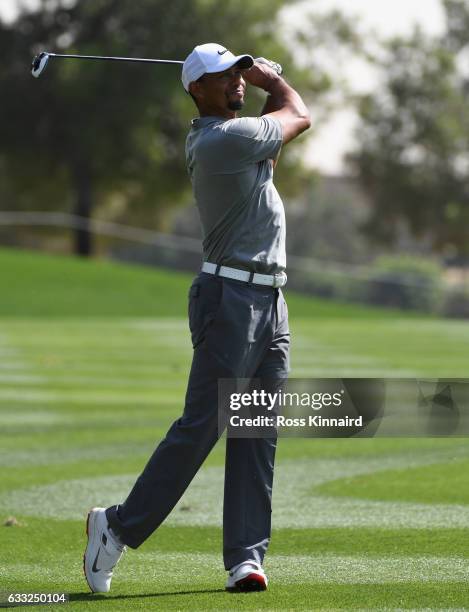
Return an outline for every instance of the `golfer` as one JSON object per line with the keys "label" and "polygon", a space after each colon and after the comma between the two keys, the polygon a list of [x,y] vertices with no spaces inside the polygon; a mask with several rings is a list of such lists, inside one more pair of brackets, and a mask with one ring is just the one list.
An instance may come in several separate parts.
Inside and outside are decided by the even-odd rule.
{"label": "golfer", "polygon": [[[196,47],[184,61],[181,82],[196,104],[200,116],[193,120],[186,144],[187,166],[202,224],[204,262],[189,291],[189,322],[194,352],[182,416],[173,423],[166,436],[156,449],[124,502],[109,508],[94,508],[89,512],[87,522],[88,543],[84,558],[85,575],[92,592],[109,592],[114,567],[127,547],[137,548],[157,529],[177,503],[220,436],[218,424],[218,381],[222,378],[254,378],[284,381],[288,377],[290,339],[287,308],[281,289],[286,282],[285,219],[283,204],[273,184],[273,173],[281,148],[311,126],[309,113],[298,93],[263,59],[255,60],[249,55],[236,56],[219,44],[210,43]],[[228,575],[226,589],[232,591],[266,590],[268,581],[262,567],[271,532],[271,500],[276,438],[243,438],[227,437],[223,521],[223,557]],[[246,82],[265,91],[267,98],[260,117],[236,118],[244,103]]]}

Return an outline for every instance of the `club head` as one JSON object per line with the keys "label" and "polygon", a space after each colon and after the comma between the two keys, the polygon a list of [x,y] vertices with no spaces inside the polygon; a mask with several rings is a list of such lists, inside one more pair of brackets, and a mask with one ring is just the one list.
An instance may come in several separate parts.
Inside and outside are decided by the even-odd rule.
{"label": "club head", "polygon": [[42,52],[33,59],[31,72],[34,77],[38,78],[45,69],[49,60],[49,56],[46,52]]}

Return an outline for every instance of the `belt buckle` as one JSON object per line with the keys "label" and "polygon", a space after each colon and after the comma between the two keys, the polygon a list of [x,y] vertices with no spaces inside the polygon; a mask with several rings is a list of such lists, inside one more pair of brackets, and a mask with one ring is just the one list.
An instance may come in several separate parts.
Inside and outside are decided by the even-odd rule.
{"label": "belt buckle", "polygon": [[[273,274],[274,280],[273,286],[274,288],[278,288],[283,286],[284,273],[282,272],[278,273]],[[278,281],[277,279],[278,277]]]}

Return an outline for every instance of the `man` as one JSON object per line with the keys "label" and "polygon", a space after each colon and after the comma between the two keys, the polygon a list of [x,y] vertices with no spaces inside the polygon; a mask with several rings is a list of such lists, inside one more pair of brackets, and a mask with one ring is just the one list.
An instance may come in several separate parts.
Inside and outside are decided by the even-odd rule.
{"label": "man", "polygon": [[[92,592],[109,592],[113,569],[127,546],[137,548],[161,524],[177,503],[221,434],[218,425],[218,380],[224,378],[285,380],[289,370],[289,344],[288,313],[281,289],[286,282],[285,223],[283,204],[272,182],[273,168],[282,147],[310,127],[309,113],[299,95],[266,63],[255,61],[248,55],[236,56],[218,44],[210,43],[196,47],[183,63],[182,78],[184,88],[192,97],[199,111],[199,118],[193,120],[186,144],[187,164],[203,229],[204,264],[189,291],[189,323],[194,351],[183,415],[172,426],[153,454],[124,503],[107,509],[95,508],[90,511],[87,522],[88,543],[84,558],[85,575]],[[276,438],[236,438],[228,437],[226,444],[225,484],[223,517],[224,565],[229,572],[226,588],[231,591],[265,590],[268,582],[262,564],[270,537],[271,498]],[[266,91],[268,95],[261,117],[236,118],[244,103],[246,82]]]}

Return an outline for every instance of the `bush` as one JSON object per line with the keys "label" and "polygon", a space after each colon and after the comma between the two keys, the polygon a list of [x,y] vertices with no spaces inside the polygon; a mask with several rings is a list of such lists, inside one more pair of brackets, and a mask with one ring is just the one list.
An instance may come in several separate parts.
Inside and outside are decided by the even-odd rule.
{"label": "bush", "polygon": [[[308,270],[289,269],[288,273],[290,286],[296,290],[322,297],[348,302],[370,304],[393,308],[431,312],[440,312],[443,301],[442,274],[442,267],[428,259],[406,256],[383,256],[376,260],[367,271],[352,275],[346,267],[342,271],[329,267],[325,261],[322,268],[315,267]],[[459,313],[452,316],[461,316]]]}
{"label": "bush", "polygon": [[417,310],[427,312],[436,312],[440,307],[442,300],[442,268],[437,264],[426,259],[408,256],[382,256],[375,261],[370,271],[368,290],[368,301],[373,304],[409,310]]}
{"label": "bush", "polygon": [[443,313],[445,316],[457,318],[469,318],[469,285],[461,286],[450,290],[445,297],[443,308]]}
{"label": "bush", "polygon": [[323,270],[312,269],[308,271],[287,271],[290,285],[296,290],[324,298],[337,299],[340,297],[340,288],[342,280],[341,276],[335,275]]}

